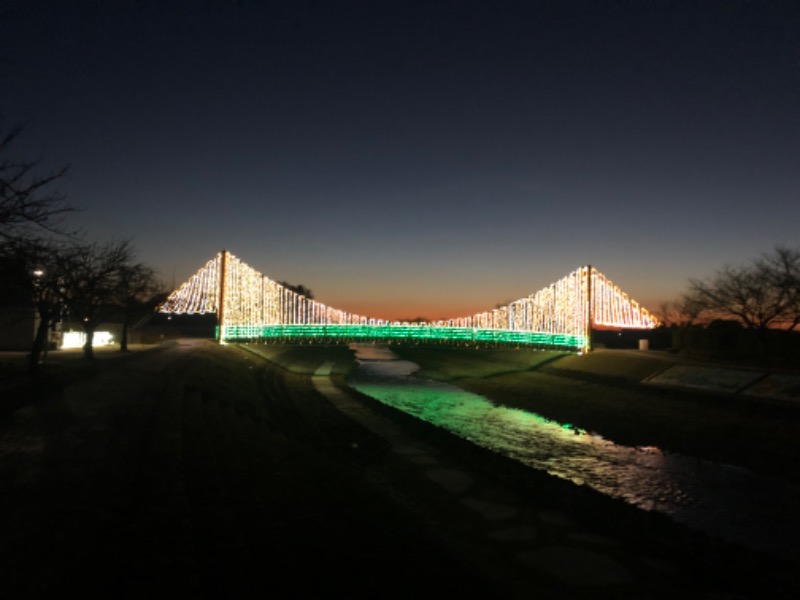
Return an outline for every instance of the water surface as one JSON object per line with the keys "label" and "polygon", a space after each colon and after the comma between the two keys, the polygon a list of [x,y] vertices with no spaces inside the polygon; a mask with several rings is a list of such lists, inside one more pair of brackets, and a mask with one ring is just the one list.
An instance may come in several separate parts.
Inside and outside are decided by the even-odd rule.
{"label": "water surface", "polygon": [[496,405],[483,397],[448,384],[416,377],[417,365],[398,358],[386,348],[354,345],[359,365],[350,377],[349,384],[360,392],[433,424],[443,427],[465,439],[515,459],[531,467],[580,485],[587,485],[607,495],[622,499],[645,510],[655,510],[670,515],[673,519],[718,537],[800,562],[800,518],[797,514],[800,503],[800,487],[779,479],[759,476],[746,469],[661,451],[654,447],[631,447],[615,444],[598,435],[521,410]]}

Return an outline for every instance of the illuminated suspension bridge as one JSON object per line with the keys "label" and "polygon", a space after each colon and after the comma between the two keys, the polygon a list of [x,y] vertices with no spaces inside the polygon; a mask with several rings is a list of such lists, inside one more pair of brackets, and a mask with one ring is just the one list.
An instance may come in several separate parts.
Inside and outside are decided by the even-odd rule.
{"label": "illuminated suspension bridge", "polygon": [[209,261],[159,307],[159,312],[177,314],[217,314],[219,341],[270,339],[309,339],[323,341],[334,339],[354,341],[383,340],[447,340],[457,343],[503,343],[572,349],[589,349],[592,327],[651,329],[659,325],[653,315],[629,297],[600,272],[590,266],[581,267],[540,291],[500,307],[470,316],[422,323],[409,323],[371,318],[334,308],[301,295],[260,273],[225,250]]}

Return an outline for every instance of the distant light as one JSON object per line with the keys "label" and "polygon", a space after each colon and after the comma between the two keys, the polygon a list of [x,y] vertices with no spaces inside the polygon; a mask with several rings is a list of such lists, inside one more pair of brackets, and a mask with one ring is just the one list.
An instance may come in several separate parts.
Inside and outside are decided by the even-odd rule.
{"label": "distant light", "polygon": [[[61,349],[80,348],[86,344],[86,333],[77,331],[63,332]],[[107,331],[96,331],[93,338],[93,347],[114,345],[113,335]]]}

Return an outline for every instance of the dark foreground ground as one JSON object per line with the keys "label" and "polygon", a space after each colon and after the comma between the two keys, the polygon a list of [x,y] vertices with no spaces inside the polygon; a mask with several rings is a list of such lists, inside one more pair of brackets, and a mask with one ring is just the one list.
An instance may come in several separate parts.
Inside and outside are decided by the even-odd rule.
{"label": "dark foreground ground", "polygon": [[[262,595],[277,598],[400,598],[432,596],[498,598],[793,598],[799,590],[793,566],[704,539],[655,516],[612,503],[583,490],[523,470],[341,389],[341,375],[351,363],[343,348],[306,348],[264,352],[197,341],[183,341],[119,358],[101,355],[93,368],[66,354],[51,358],[48,381],[37,389],[12,386],[14,362],[3,362],[0,410],[0,598],[65,596],[135,598],[157,595],[216,598]],[[333,376],[311,377],[315,364],[332,368]],[[265,354],[289,369],[263,359]]]}

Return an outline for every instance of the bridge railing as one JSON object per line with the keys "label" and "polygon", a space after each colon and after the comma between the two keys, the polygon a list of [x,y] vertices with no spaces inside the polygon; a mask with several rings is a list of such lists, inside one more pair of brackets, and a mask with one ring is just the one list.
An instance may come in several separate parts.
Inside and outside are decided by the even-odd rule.
{"label": "bridge railing", "polygon": [[406,341],[447,341],[461,343],[490,344],[514,344],[553,348],[578,349],[585,347],[587,343],[585,336],[539,332],[455,327],[442,327],[405,324],[369,325],[350,325],[288,324],[286,325],[259,325],[226,326],[220,335],[221,339],[231,341],[235,340],[286,339],[316,340],[371,341],[385,340]]}

